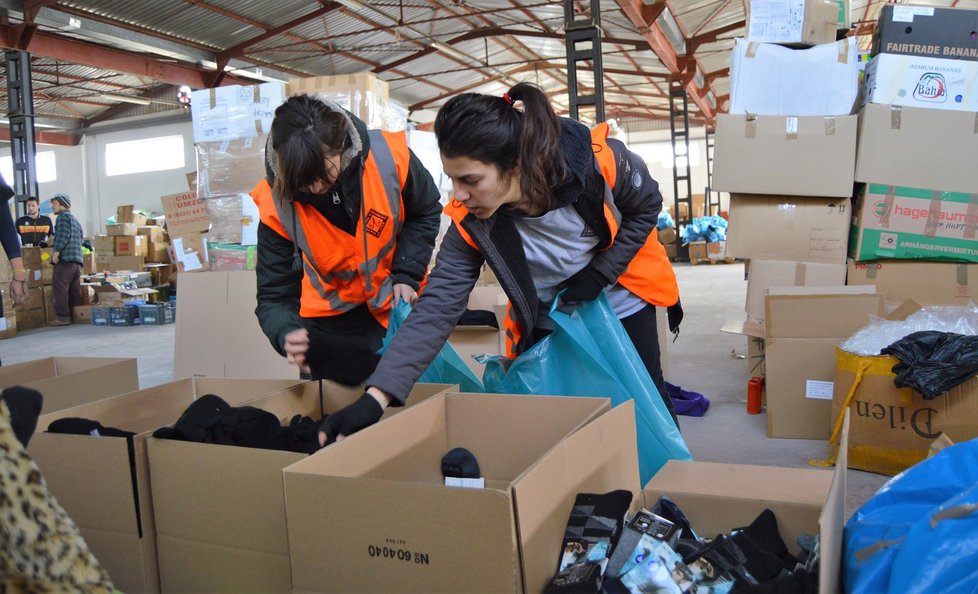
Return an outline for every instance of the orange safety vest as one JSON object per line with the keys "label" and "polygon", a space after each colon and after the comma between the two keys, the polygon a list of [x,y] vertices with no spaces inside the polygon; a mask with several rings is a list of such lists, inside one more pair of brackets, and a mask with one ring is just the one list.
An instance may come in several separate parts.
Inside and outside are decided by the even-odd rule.
{"label": "orange safety vest", "polygon": [[[645,243],[639,250],[617,282],[642,299],[655,306],[670,307],[679,300],[678,285],[675,274],[664,247],[658,240],[657,229],[653,229]],[[602,123],[591,130],[592,146],[601,174],[605,181],[604,204],[604,214],[611,233],[611,241],[604,249],[610,248],[619,229],[621,215],[615,205],[612,193],[617,173],[614,153],[607,144],[608,124]],[[523,334],[523,330],[510,307],[504,322],[507,346],[507,356],[516,357],[516,348]],[[467,209],[454,201],[449,201],[444,211],[454,222],[460,234],[469,245],[478,250],[478,246],[460,224],[467,214]]]}
{"label": "orange safety vest", "polygon": [[277,198],[266,180],[261,181],[250,194],[259,208],[261,222],[295,244],[302,256],[304,270],[300,303],[300,316],[310,318],[340,315],[365,303],[374,317],[386,328],[388,323],[393,287],[391,269],[398,236],[404,221],[404,211],[401,193],[408,176],[410,154],[404,132],[391,133],[369,130],[370,149],[364,164],[360,220],[354,237],[335,227],[314,206],[297,203],[286,204]]}

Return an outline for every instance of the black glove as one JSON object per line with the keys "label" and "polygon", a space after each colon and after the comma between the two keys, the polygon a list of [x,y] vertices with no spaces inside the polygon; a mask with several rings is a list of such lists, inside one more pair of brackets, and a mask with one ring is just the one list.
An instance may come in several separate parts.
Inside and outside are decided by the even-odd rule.
{"label": "black glove", "polygon": [[560,299],[566,303],[573,303],[591,301],[597,298],[608,283],[604,277],[590,266],[586,266],[564,282],[565,291]]}
{"label": "black glove", "polygon": [[326,417],[319,428],[320,434],[325,434],[325,440],[320,436],[321,442],[323,446],[332,444],[340,434],[346,437],[379,421],[383,413],[383,409],[376,399],[366,391],[357,401]]}

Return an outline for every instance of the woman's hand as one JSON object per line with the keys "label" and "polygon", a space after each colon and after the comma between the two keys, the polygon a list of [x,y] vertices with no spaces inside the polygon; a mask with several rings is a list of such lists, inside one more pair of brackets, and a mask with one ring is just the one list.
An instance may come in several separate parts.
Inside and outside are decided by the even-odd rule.
{"label": "woman's hand", "polygon": [[403,300],[413,306],[418,298],[417,292],[409,285],[402,283],[395,283],[393,286],[393,302],[396,303],[398,299]]}
{"label": "woman's hand", "polygon": [[23,280],[19,280],[13,279],[10,284],[10,291],[13,304],[16,306],[23,304],[26,299],[27,294],[26,287],[26,282]]}
{"label": "woman's hand", "polygon": [[299,367],[301,371],[308,372],[309,370],[306,358],[310,343],[308,329],[301,328],[290,332],[285,336],[283,348],[286,354],[288,362]]}

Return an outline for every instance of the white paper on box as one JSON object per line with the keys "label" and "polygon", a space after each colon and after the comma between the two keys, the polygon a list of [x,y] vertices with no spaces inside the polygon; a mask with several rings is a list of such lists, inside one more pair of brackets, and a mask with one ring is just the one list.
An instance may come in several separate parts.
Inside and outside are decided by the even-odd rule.
{"label": "white paper on box", "polygon": [[242,212],[242,220],[241,245],[257,245],[257,235],[260,218],[259,208],[249,194],[241,194]]}
{"label": "white paper on box", "polygon": [[915,15],[929,16],[933,16],[934,11],[933,7],[915,6],[909,6],[895,5],[893,11],[893,15],[892,20],[895,22],[913,22]]}
{"label": "white paper on box", "polygon": [[181,259],[185,271],[191,271],[198,270],[202,268],[201,262],[196,252],[192,252],[184,255]]}
{"label": "white paper on box", "polygon": [[2,317],[4,318],[0,318],[0,331],[4,331],[7,330],[8,326],[8,322],[6,317]]}
{"label": "white paper on box", "polygon": [[773,44],[751,42],[739,37],[735,42],[731,60],[731,97],[729,114],[743,114],[792,116],[826,116],[849,115],[856,106],[859,88],[859,66],[856,44],[847,39],[803,49],[793,49]]}
{"label": "white paper on box", "polygon": [[234,85],[194,91],[192,95],[191,111],[194,137],[194,142],[218,141],[252,137],[269,132],[275,109],[285,100],[285,84],[280,82],[270,82],[257,85]]}
{"label": "white paper on box", "polygon": [[450,487],[471,488],[481,489],[485,488],[485,478],[467,478],[445,477],[445,485]]}
{"label": "white paper on box", "polygon": [[825,400],[832,400],[833,396],[834,382],[814,380],[806,380],[806,398]]}
{"label": "white paper on box", "polygon": [[761,2],[755,1],[750,3],[750,19],[748,28],[752,39],[757,39],[772,43],[791,43],[796,42],[804,36],[802,30],[805,13],[805,0],[766,0]]}
{"label": "white paper on box", "polygon": [[863,103],[884,104],[959,111],[978,111],[978,62],[974,61],[891,54],[879,54],[871,59],[865,69],[866,79]]}

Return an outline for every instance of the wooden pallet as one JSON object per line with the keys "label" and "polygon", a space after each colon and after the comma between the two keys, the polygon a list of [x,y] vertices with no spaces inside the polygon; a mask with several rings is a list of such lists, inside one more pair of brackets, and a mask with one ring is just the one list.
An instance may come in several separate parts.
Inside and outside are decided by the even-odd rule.
{"label": "wooden pallet", "polygon": [[715,259],[705,258],[707,259],[695,258],[690,257],[690,261],[691,265],[708,264],[712,265],[721,264],[732,264],[736,262],[736,258],[730,257]]}

